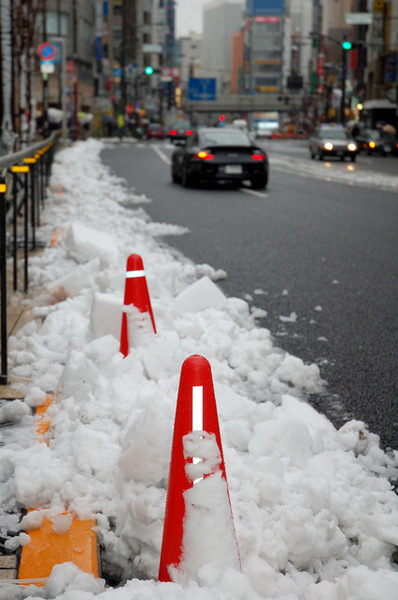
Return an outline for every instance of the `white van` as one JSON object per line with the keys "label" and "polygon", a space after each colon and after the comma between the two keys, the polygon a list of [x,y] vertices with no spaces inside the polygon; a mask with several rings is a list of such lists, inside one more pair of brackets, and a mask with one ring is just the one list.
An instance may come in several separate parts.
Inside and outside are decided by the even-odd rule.
{"label": "white van", "polygon": [[243,131],[248,132],[248,125],[246,120],[242,119],[235,119],[232,123],[232,127],[237,128]]}

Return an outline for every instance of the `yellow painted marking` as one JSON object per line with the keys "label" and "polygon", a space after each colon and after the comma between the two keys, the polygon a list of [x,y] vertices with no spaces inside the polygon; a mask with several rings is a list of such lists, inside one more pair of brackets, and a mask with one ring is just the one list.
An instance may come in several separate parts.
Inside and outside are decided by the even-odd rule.
{"label": "yellow painted marking", "polygon": [[15,173],[25,173],[29,172],[29,166],[25,165],[14,165],[12,168],[12,172]]}
{"label": "yellow painted marking", "polygon": [[6,185],[4,184],[0,184],[0,193],[6,193]]}
{"label": "yellow painted marking", "polygon": [[34,164],[36,163],[36,159],[31,157],[26,157],[28,158],[24,158],[23,161],[28,164]]}

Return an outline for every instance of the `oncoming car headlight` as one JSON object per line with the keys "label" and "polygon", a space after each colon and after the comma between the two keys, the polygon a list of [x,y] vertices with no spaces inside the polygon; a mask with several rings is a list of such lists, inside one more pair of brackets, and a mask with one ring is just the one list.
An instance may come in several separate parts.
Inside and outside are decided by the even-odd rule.
{"label": "oncoming car headlight", "polygon": [[348,150],[352,152],[356,151],[357,149],[357,147],[355,143],[349,143],[348,146]]}
{"label": "oncoming car headlight", "polygon": [[324,145],[324,149],[329,151],[333,150],[333,144],[330,142],[326,142]]}

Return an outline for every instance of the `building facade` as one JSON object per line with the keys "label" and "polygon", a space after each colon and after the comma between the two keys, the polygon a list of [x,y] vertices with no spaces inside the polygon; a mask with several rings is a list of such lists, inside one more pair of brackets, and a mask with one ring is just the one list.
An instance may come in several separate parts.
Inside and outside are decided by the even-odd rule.
{"label": "building facade", "polygon": [[[67,94],[69,99],[73,96],[75,80],[78,82],[78,95],[77,99],[79,110],[92,110],[95,92],[95,36],[96,8],[94,0],[75,0],[71,2],[67,0],[47,0],[45,4],[45,10],[38,13],[36,19],[36,45],[46,41],[62,40],[66,55],[67,71]],[[58,54],[59,47],[56,43],[57,53],[54,72],[49,74],[47,78],[48,86],[48,101],[50,106],[61,107],[61,58]],[[40,105],[42,94],[40,90],[43,84],[38,64],[38,76],[36,80],[36,94]]]}
{"label": "building facade", "polygon": [[290,72],[291,42],[291,22],[288,11],[288,4],[283,0],[275,0],[271,2],[264,0],[246,0],[245,42],[244,68],[245,76],[245,93],[274,93],[283,94],[287,85],[287,78]]}
{"label": "building facade", "polygon": [[215,0],[204,6],[203,17],[202,67],[203,77],[215,78],[217,82],[217,94],[230,94],[231,76],[232,34],[241,28],[243,23],[244,9],[244,0]]}

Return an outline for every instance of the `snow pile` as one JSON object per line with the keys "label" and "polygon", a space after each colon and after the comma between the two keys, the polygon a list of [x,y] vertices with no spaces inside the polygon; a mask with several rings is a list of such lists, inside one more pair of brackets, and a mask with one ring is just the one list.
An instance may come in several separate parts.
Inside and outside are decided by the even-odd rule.
{"label": "snow pile", "polygon": [[[44,404],[46,392],[56,391],[56,399],[47,412],[53,421],[46,436],[49,446],[34,440],[35,417],[12,403],[1,418],[18,422],[1,451],[0,527],[17,532],[39,526],[43,516],[53,519],[60,532],[68,525],[60,518],[66,510],[80,518],[95,517],[101,542],[104,576],[122,582],[115,590],[69,564],[57,566],[43,589],[0,588],[0,599],[37,598],[80,600],[182,599],[187,600],[376,600],[395,600],[398,596],[398,571],[392,557],[398,543],[398,500],[388,480],[398,465],[380,449],[377,436],[367,431],[363,423],[351,421],[338,431],[302,398],[322,388],[318,367],[276,349],[268,329],[258,328],[245,300],[225,297],[213,282],[221,275],[208,265],[195,265],[159,243],[155,236],[182,232],[169,224],[152,224],[141,208],[133,209],[121,206],[131,194],[100,162],[101,142],[89,139],[59,153],[53,169],[52,187],[63,186],[68,193],[61,203],[55,193],[47,205],[41,234],[49,236],[61,222],[66,232],[55,248],[48,249],[29,266],[34,286],[39,292],[34,313],[44,321],[40,329],[32,322],[10,340],[10,361],[13,375],[33,380],[25,407]],[[212,368],[232,510],[242,564],[242,573],[231,556],[231,532],[221,525],[225,516],[218,509],[217,492],[221,487],[217,472],[192,490],[197,508],[187,514],[185,535],[191,552],[184,558],[196,572],[195,578],[178,583],[157,582],[175,409],[181,364],[192,353],[207,357]],[[126,259],[132,252],[142,255],[158,333],[133,349],[125,360],[120,353],[118,336]],[[210,494],[218,519],[215,526],[199,507]],[[215,535],[224,555],[206,562],[201,551],[212,552]],[[20,506],[36,509],[18,525]],[[9,544],[29,541],[17,535]],[[194,537],[197,523],[202,534]]]}

